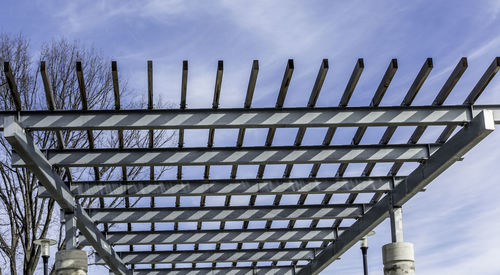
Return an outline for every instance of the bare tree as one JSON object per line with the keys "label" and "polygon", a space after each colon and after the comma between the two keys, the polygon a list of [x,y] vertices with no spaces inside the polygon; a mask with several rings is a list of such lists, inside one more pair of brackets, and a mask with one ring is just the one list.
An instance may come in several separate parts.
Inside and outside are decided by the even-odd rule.
{"label": "bare tree", "polygon": [[[87,98],[88,109],[108,109],[113,107],[113,86],[110,62],[94,49],[81,46],[78,42],[69,42],[63,39],[50,42],[43,46],[37,59],[32,58],[28,40],[21,35],[15,37],[3,34],[0,37],[0,62],[8,61],[19,91],[23,110],[47,109],[45,94],[39,75],[39,61],[45,61],[49,81],[53,95],[56,109],[82,109],[82,102],[75,67],[77,60],[82,62]],[[14,275],[21,270],[23,274],[34,274],[42,251],[32,241],[46,237],[57,238],[59,250],[64,246],[62,225],[58,221],[58,208],[53,199],[38,199],[38,182],[29,169],[11,168],[11,148],[2,135],[0,142],[0,263]],[[88,133],[84,131],[64,131],[62,134],[64,146],[68,148],[89,147]],[[118,133],[110,131],[93,132],[95,147],[118,147]],[[124,147],[147,147],[147,133],[139,131],[129,131],[123,134]],[[5,77],[2,73],[0,80],[0,110],[14,110],[14,103]],[[53,148],[58,147],[55,132],[36,131],[31,133],[40,148]],[[155,136],[154,147],[162,147],[172,139],[172,132],[158,131]],[[117,175],[115,168],[102,168],[93,171],[102,179],[109,179]],[[109,202],[89,200],[84,200],[79,202],[88,207],[98,203],[109,208],[118,205],[122,202],[117,200]],[[71,169],[72,180],[88,179],[88,169]],[[129,180],[140,177],[143,171],[139,168],[131,169],[123,168]],[[121,85],[120,95],[127,91]],[[70,175],[61,169],[61,176]],[[165,171],[160,170],[158,176]]]}

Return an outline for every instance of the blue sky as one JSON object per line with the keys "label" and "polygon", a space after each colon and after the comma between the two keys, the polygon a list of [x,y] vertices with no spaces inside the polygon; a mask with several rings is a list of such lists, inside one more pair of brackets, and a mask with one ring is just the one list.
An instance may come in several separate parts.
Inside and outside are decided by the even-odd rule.
{"label": "blue sky", "polygon": [[[295,70],[284,106],[305,106],[322,58],[329,58],[330,66],[317,106],[337,106],[357,58],[364,57],[365,69],[350,103],[354,106],[368,105],[391,58],[398,58],[399,68],[381,105],[399,105],[426,57],[434,57],[434,68],[415,100],[414,105],[429,105],[462,55],[468,57],[469,67],[448,99],[446,104],[461,104],[494,57],[500,56],[500,0],[458,1],[414,1],[402,3],[395,1],[143,1],[17,1],[3,0],[0,32],[15,33],[21,32],[30,39],[33,50],[40,49],[41,43],[62,37],[96,47],[106,56],[118,61],[120,77],[127,79],[129,88],[133,93],[125,101],[131,102],[146,96],[146,59],[154,62],[155,96],[176,107],[180,101],[181,60],[189,60],[188,108],[211,107],[218,58],[225,60],[220,107],[241,107],[243,103],[252,60],[260,59],[260,69],[253,105],[259,107],[274,106],[287,58],[295,59]],[[500,156],[499,131],[494,133],[431,184],[425,193],[420,193],[404,206],[405,239],[415,244],[417,273],[424,274],[498,274],[500,267],[497,250],[500,245],[500,209],[496,206],[500,189],[495,173]],[[370,238],[369,259],[371,274],[382,274],[381,246],[391,240],[387,220],[377,228],[377,234]],[[361,274],[361,255],[357,245],[322,273],[327,274]],[[498,75],[487,88],[477,103],[500,103],[500,80]],[[215,146],[234,144],[237,133],[233,131],[216,131]],[[190,133],[186,146],[205,146],[208,133],[198,131]],[[265,137],[264,131],[248,131],[245,145],[263,145]],[[296,132],[285,130],[278,133],[274,144],[291,144]],[[304,144],[316,144],[322,141],[324,130],[311,130],[306,135]],[[348,129],[337,132],[333,143],[349,143],[354,131]],[[383,130],[370,128],[362,143],[377,143]],[[307,176],[310,166],[296,165],[291,176]],[[402,128],[392,141],[405,143],[410,131]],[[335,172],[336,166],[324,165],[319,176],[332,176]],[[265,176],[281,177],[282,167],[269,167]],[[430,129],[421,141],[433,142],[439,129]],[[215,167],[212,176],[227,177],[229,169]],[[240,170],[239,177],[255,177],[255,168]],[[357,176],[362,166],[351,165],[346,175]],[[388,166],[377,166],[375,173],[382,175],[387,172]],[[194,168],[190,172],[192,177],[200,176],[203,170]],[[340,196],[333,200],[341,204],[345,198]]]}

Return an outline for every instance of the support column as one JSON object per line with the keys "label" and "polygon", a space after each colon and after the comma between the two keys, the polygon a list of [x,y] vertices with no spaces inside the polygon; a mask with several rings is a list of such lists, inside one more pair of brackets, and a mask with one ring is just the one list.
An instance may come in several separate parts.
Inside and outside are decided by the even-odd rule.
{"label": "support column", "polygon": [[62,250],[56,253],[56,260],[55,265],[56,275],[86,275],[88,270],[88,259],[86,251],[75,249],[71,250]]}
{"label": "support column", "polygon": [[65,249],[67,250],[71,250],[76,248],[77,246],[76,239],[77,241],[76,234],[76,221],[74,213],[64,213],[64,218],[65,232]]}
{"label": "support column", "polygon": [[393,243],[398,242],[404,242],[403,230],[402,213],[402,207],[395,207],[395,206],[389,211],[390,213],[391,237]]}
{"label": "support column", "polygon": [[65,250],[62,250],[56,253],[56,260],[55,267],[56,275],[86,275],[88,270],[88,259],[86,251],[76,249],[77,245],[76,240],[76,221],[74,213],[67,212],[61,211],[61,222],[64,223],[65,229]]}
{"label": "support column", "polygon": [[413,244],[408,242],[404,242],[403,237],[402,214],[402,207],[393,207],[390,211],[391,234],[392,238],[392,243],[387,244],[382,247],[384,270],[384,275],[414,275],[415,273]]}

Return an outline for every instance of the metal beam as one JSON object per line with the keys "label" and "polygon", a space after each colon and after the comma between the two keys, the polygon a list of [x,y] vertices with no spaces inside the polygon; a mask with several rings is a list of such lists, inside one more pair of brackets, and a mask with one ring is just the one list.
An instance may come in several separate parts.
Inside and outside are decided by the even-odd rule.
{"label": "metal beam", "polygon": [[[256,83],[259,69],[259,65],[258,60],[254,60],[253,62],[250,76],[244,104],[244,108],[248,109],[251,107],[251,103],[252,101]],[[240,128],[239,131],[236,144],[237,147],[242,147],[246,130],[245,128]],[[236,178],[238,165],[233,165],[230,177],[232,178]],[[227,200],[229,202],[230,198],[229,196]]]}
{"label": "metal beam", "polygon": [[16,111],[21,111],[22,109],[22,103],[21,99],[15,79],[14,75],[12,73],[9,62],[4,62],[4,72],[7,83],[11,94],[11,98],[13,101],[13,106]]}
{"label": "metal beam", "polygon": [[[119,130],[134,129],[138,130],[161,129],[197,129],[220,128],[265,128],[334,127],[387,126],[453,125],[461,125],[470,122],[472,118],[483,110],[488,109],[493,110],[496,123],[500,123],[500,105],[474,105],[472,111],[470,106],[458,105],[446,106],[385,107],[327,107],[305,108],[301,107],[276,109],[264,108],[257,108],[247,109],[243,108],[231,109],[188,109],[184,110],[172,109],[138,110],[67,110],[45,111],[19,111],[20,118],[19,122],[24,128],[36,130]],[[0,112],[0,117],[17,115],[17,112],[5,111]],[[0,129],[4,126],[0,124]]]}
{"label": "metal beam", "polygon": [[[252,101],[256,83],[259,69],[259,65],[258,60],[253,60],[252,68],[247,89],[244,105],[244,108],[249,109]],[[238,147],[242,147],[246,130],[245,128],[240,128],[238,134],[236,145]],[[238,166],[233,164],[231,171],[230,178],[235,179],[237,175]],[[230,205],[231,197],[229,194],[226,198],[225,205]],[[221,222],[220,229],[224,228],[225,224]]]}
{"label": "metal beam", "polygon": [[[56,106],[53,93],[47,73],[46,69],[46,65],[45,61],[41,61],[40,64],[40,72],[42,79],[43,82],[46,99],[48,110],[52,111],[56,110]],[[56,141],[58,145],[58,148],[62,148],[65,147],[64,143],[64,139],[61,132],[60,131],[56,131],[56,137],[57,137]]]}
{"label": "metal beam", "polygon": [[429,159],[411,173],[404,182],[395,188],[391,195],[386,196],[360,218],[333,243],[326,248],[313,260],[306,266],[300,270],[297,274],[318,274],[332,262],[389,216],[389,210],[394,206],[401,206],[407,201],[459,159],[473,147],[488,135],[494,130],[494,125],[493,114],[489,111],[484,111],[479,115],[468,125],[463,128],[446,143]]}
{"label": "metal beam", "polygon": [[135,208],[131,209],[119,208],[111,208],[105,209],[95,208],[87,209],[89,214],[95,222],[102,223],[108,222],[117,223],[125,223],[132,222],[137,223],[150,222],[187,222],[210,221],[234,221],[279,220],[302,219],[314,219],[359,218],[372,205],[366,204],[332,204],[327,206],[321,205],[313,205],[299,206],[295,205],[273,206],[233,206],[227,207],[223,206],[209,207],[184,207],[180,208],[176,207],[150,208]]}
{"label": "metal beam", "polygon": [[76,64],[76,72],[77,76],[78,84],[79,89],[82,102],[82,109],[84,110],[88,110],[88,102],[87,98],[86,87],[84,79],[83,68],[81,61],[77,61]]}
{"label": "metal beam", "polygon": [[[485,89],[496,74],[500,69],[500,57],[496,57],[487,69],[481,78],[476,84],[466,99],[463,104],[467,106],[472,106]],[[455,130],[456,126],[452,125],[448,125],[443,131],[437,140],[437,142],[442,143],[446,142],[446,141]]]}
{"label": "metal beam", "polygon": [[468,96],[466,100],[465,99],[464,104],[470,105],[475,103],[475,102],[485,89],[496,74],[500,69],[500,57],[496,57],[492,62],[475,86]]}
{"label": "metal beam", "polygon": [[391,230],[391,238],[392,242],[403,242],[404,240],[403,228],[402,213],[402,207],[392,207],[389,211]]}
{"label": "metal beam", "polygon": [[[76,71],[79,89],[80,93],[81,105],[83,111],[88,111],[88,101],[86,92],[86,88],[82,64],[79,60],[76,63]],[[92,129],[86,129],[88,144],[89,149],[95,149],[95,137]],[[101,174],[99,167],[95,166],[93,168],[94,179],[99,182]],[[106,206],[103,198],[99,198],[99,205],[102,209]],[[105,231],[109,230],[108,229],[108,225],[104,224]]]}
{"label": "metal beam", "polygon": [[[315,82],[311,92],[307,107],[314,108],[315,106],[325,78],[329,68],[328,61],[327,59],[323,59]],[[303,138],[306,132],[307,127],[300,127],[297,132],[294,143],[294,146],[301,146]],[[286,178],[290,176],[294,164],[288,164],[285,168],[283,175]],[[277,196],[275,200],[275,204],[279,204],[281,196]]]}
{"label": "metal beam", "polygon": [[[182,73],[181,88],[181,92],[180,109],[182,110],[186,109],[187,86],[188,74],[188,61],[184,60],[182,64]],[[179,128],[178,133],[178,148],[182,148],[184,145],[184,130]],[[180,164],[177,168],[177,180],[182,180],[183,168]],[[175,196],[175,205],[180,207],[180,196]],[[178,230],[178,223],[174,223],[174,230]],[[174,244],[173,248],[174,252],[177,248]],[[175,264],[171,267],[175,269]]]}
{"label": "metal beam", "polygon": [[75,215],[72,213],[65,213],[62,210],[61,216],[63,223],[64,221],[65,233],[65,239],[64,237],[65,245],[65,249],[69,250],[74,249],[76,249],[77,245],[76,240],[77,242],[76,222]]}
{"label": "metal beam", "polygon": [[[148,75],[148,109],[150,110],[154,108],[153,93],[153,65],[152,61],[147,61]],[[154,148],[154,130],[148,130],[148,148]],[[155,171],[154,166],[149,166],[150,178],[151,181],[155,180]],[[122,179],[126,181],[127,180],[127,170],[124,166],[122,169],[123,173]],[[150,207],[153,208],[155,207],[155,198],[151,196],[150,201]],[[127,230],[129,231],[133,230],[131,224],[127,224]],[[125,201],[127,207],[131,206],[127,197]],[[151,231],[155,231],[155,225],[153,222],[151,225]],[[155,251],[156,248],[154,243],[151,248],[152,251]],[[130,251],[133,251],[133,245],[130,246]],[[123,139],[123,135],[120,137]],[[133,270],[136,267],[132,267]],[[122,148],[124,146],[119,146]],[[123,144],[123,141],[121,143]]]}
{"label": "metal beam", "polygon": [[[370,107],[378,107],[380,104],[398,68],[397,59],[392,59],[381,81],[370,102]],[[358,145],[361,141],[368,127],[364,126],[358,128],[353,137],[351,141],[351,145]],[[344,162],[340,164],[335,175],[337,177],[343,177],[346,171],[349,164]],[[357,197],[357,193],[353,193],[346,199],[346,203],[353,203]],[[323,197],[322,204],[328,204],[332,197],[332,194],[328,194]],[[342,220],[338,218],[333,224],[333,228],[339,227]],[[313,228],[317,225],[318,221],[316,220],[309,225]],[[304,202],[306,197],[304,194],[299,202]],[[370,162],[366,165],[375,165],[377,162]],[[414,86],[413,84],[409,91],[414,91]],[[324,246],[326,246],[328,242],[323,242]],[[303,243],[302,246],[306,246],[306,243]],[[396,128],[394,127],[387,127],[390,128]],[[408,92],[407,94],[406,99],[408,96]]]}
{"label": "metal beam", "polygon": [[[263,195],[286,194],[314,194],[337,193],[354,193],[387,192],[391,190],[391,184],[397,185],[405,178],[401,177],[344,177],[342,178],[298,178],[250,179],[226,179],[204,180],[159,180],[153,181],[147,180],[125,181],[83,181],[73,182],[71,189],[72,194],[76,197],[122,197],[131,196],[135,197],[160,196],[183,196],[218,195]],[[48,197],[49,193],[41,186],[38,196],[42,198]]]}
{"label": "metal beam", "polygon": [[314,84],[309,98],[307,106],[310,107],[314,107],[316,103],[318,98],[329,68],[328,59],[323,59],[319,70]]}
{"label": "metal beam", "polygon": [[[216,78],[214,92],[213,100],[212,105],[212,109],[215,110],[219,108],[219,104],[221,88],[223,72],[223,62],[224,61],[220,60],[218,62]],[[207,145],[209,148],[213,147],[215,131],[215,128],[210,128],[209,131]],[[210,170],[210,166],[206,164],[204,174],[204,178],[207,179],[209,178]],[[206,198],[202,196],[201,201],[203,206],[205,199]]]}
{"label": "metal beam", "polygon": [[[241,242],[245,243],[260,242],[276,242],[285,241],[290,242],[327,241],[331,241],[335,240],[335,232],[330,228],[313,229],[303,228],[296,228],[292,229],[284,228],[278,229],[245,229],[213,230],[193,230],[171,231],[134,231],[130,232],[126,231],[115,232],[111,231],[107,232],[106,236],[109,243],[113,245],[140,245],[163,244],[178,244],[211,243],[236,243]],[[80,239],[80,244],[85,245],[89,245],[83,236]]]}
{"label": "metal beam", "polygon": [[427,58],[413,82],[411,86],[407,92],[401,104],[401,106],[410,106],[419,91],[433,68],[433,62],[432,58]]}
{"label": "metal beam", "polygon": [[[207,251],[202,250],[196,251],[157,251],[153,252],[147,251],[125,252],[117,252],[123,259],[125,263],[132,264],[153,264],[176,263],[202,263],[225,262],[238,262],[261,261],[280,261],[303,260],[310,260],[314,259],[315,253],[315,249],[292,249],[263,249],[233,250]],[[104,261],[96,256],[96,264],[104,264]]]}
{"label": "metal beam", "polygon": [[[427,58],[416,77],[413,83],[407,92],[405,97],[400,105],[406,107],[410,106],[422,86],[430,73],[433,67],[433,63],[432,58]],[[396,131],[397,127],[395,126],[391,126],[386,129],[382,137],[379,142],[379,144],[388,144],[390,140]],[[375,166],[375,163],[368,163],[364,169],[362,173],[363,176],[367,176],[370,175]]]}
{"label": "metal beam", "polygon": [[[327,59],[323,59],[314,85],[311,92],[307,106],[307,107],[311,108],[315,107],[320,92],[329,67]],[[300,127],[297,132],[294,143],[294,146],[301,146],[307,127]],[[292,172],[293,164],[287,164],[283,174],[283,178],[289,178]],[[273,204],[275,205],[279,205],[282,198],[282,194],[276,194]],[[272,225],[272,221],[267,221],[265,226],[268,230]],[[294,228],[294,222],[293,220],[288,223],[288,228]],[[304,204],[300,202],[302,198],[305,198],[306,194],[303,194],[300,198],[298,204]],[[286,242],[281,242],[280,248],[286,247]],[[260,243],[259,248],[263,247],[265,243]],[[273,263],[275,266],[276,262]]]}
{"label": "metal beam", "polygon": [[[282,81],[280,89],[277,100],[275,106],[277,108],[283,108],[284,103],[294,69],[294,64],[293,59],[289,59],[287,65]],[[273,142],[277,127],[270,127],[268,131],[265,142],[265,147],[271,147]],[[261,163],[258,168],[256,178],[263,178],[264,176],[266,165],[268,163]],[[256,195],[250,196],[249,205],[251,206],[255,205],[257,197]],[[250,221],[246,221],[242,224],[244,229],[248,228],[249,222]],[[242,243],[238,243],[238,249],[242,249]],[[258,248],[261,249],[264,244],[260,243]],[[253,265],[255,266],[256,264],[254,261]],[[267,224],[271,223],[268,220]]]}
{"label": "metal beam", "polygon": [[[346,107],[350,99],[359,79],[364,68],[364,63],[361,57],[357,62],[355,67],[352,73],[349,81],[344,91],[341,99],[338,106],[342,108]],[[323,140],[322,145],[330,145],[331,142],[336,131],[337,127],[329,127],[325,135]],[[311,169],[309,176],[312,177],[316,177],[321,165],[319,164],[314,164]],[[305,201],[304,197],[301,199]]]}
{"label": "metal beam", "polygon": [[433,105],[442,105],[461,77],[467,68],[468,66],[467,58],[463,57],[462,57],[459,62],[456,66],[443,86],[434,100],[432,104]]}
{"label": "metal beam", "polygon": [[182,75],[181,90],[181,94],[180,109],[185,109],[186,107],[187,86],[188,72],[188,62],[187,60],[183,60],[182,67]]}
{"label": "metal beam", "polygon": [[357,84],[364,69],[364,60],[360,57],[357,61],[347,85],[345,89],[339,104],[339,107],[346,107],[350,99]]}
{"label": "metal beam", "polygon": [[[432,104],[434,106],[441,106],[449,95],[467,68],[468,67],[467,58],[462,58],[460,60],[435,98]],[[422,136],[426,130],[428,126],[422,125],[416,128],[412,134],[408,141],[409,144],[416,144]],[[391,175],[396,175],[399,171],[403,164],[404,163],[394,163],[390,170],[388,174]],[[375,196],[372,200],[378,200],[380,196]]]}
{"label": "metal beam", "polygon": [[98,230],[93,221],[82,208],[80,204],[76,203],[74,198],[67,187],[56,172],[53,170],[51,165],[34,143],[32,138],[26,134],[23,128],[16,122],[14,117],[6,117],[4,123],[5,127],[4,136],[13,148],[25,161],[28,165],[27,166],[40,182],[50,193],[64,211],[68,213],[74,213],[76,220],[76,225],[80,231],[87,239],[92,246],[96,251],[105,261],[113,271],[119,274],[131,274],[126,267],[110,245],[106,241],[104,235]]}
{"label": "metal beam", "polygon": [[[56,109],[56,105],[55,103],[54,96],[49,79],[47,74],[46,65],[45,61],[40,61],[40,73],[42,78],[46,99],[48,110],[52,111]],[[64,149],[66,145],[65,144],[64,138],[61,131],[55,131],[57,146],[60,149]],[[69,186],[72,181],[72,176],[71,169],[65,169],[65,173],[68,179],[67,185]]]}
{"label": "metal beam", "polygon": [[[432,59],[428,58],[417,75],[413,83],[406,94],[400,106],[410,106],[432,68]],[[393,76],[397,67],[397,62],[395,65],[389,66],[383,79],[379,86],[379,89],[387,89],[388,86],[392,77],[387,81],[385,79],[392,75]],[[395,132],[397,128],[396,126],[387,127],[379,143],[380,144],[388,144],[390,139]],[[359,144],[367,128],[368,127],[360,127],[355,134],[351,144]],[[377,90],[370,104],[371,107],[378,107],[382,99],[382,96],[385,91],[381,92]],[[376,164],[376,162],[366,163],[365,169],[363,171],[362,175],[369,175]],[[344,163],[340,165],[335,176],[343,176],[346,170],[348,164]],[[346,203],[353,203],[357,197],[357,193],[353,193],[346,199]],[[331,200],[331,195],[326,195],[323,200],[323,204],[327,204]],[[337,227],[341,224],[342,220],[339,219],[334,222],[333,227]],[[325,246],[328,244],[324,241]],[[392,62],[396,62],[395,58]],[[382,83],[388,84],[386,86]]]}
{"label": "metal beam", "polygon": [[[212,109],[215,110],[219,108],[219,101],[220,97],[221,87],[223,72],[223,61],[219,59],[218,64],[216,78],[214,91],[214,95],[212,105]],[[207,145],[209,148],[213,147],[214,141],[215,131],[214,127],[209,130]],[[204,179],[209,179],[210,173],[210,165],[205,165]],[[200,206],[205,206],[206,199],[206,195],[201,195],[200,200]],[[197,226],[198,230],[201,230],[202,225],[200,221]],[[194,249],[198,251],[198,245],[195,245]]]}
{"label": "metal beam", "polygon": [[279,266],[275,267],[259,266],[254,267],[210,267],[202,268],[204,267],[196,268],[179,268],[171,269],[167,268],[147,269],[135,269],[133,275],[161,275],[165,274],[174,275],[224,275],[230,274],[231,275],[263,275],[267,274],[280,275],[295,275],[295,268],[300,270],[300,266]]}
{"label": "metal beam", "polygon": [[[39,111],[20,111],[20,123],[26,128],[37,130],[89,130],[150,129],[173,129],[180,128],[184,129],[225,128],[239,128],[243,127],[258,128],[274,125],[285,128],[290,127],[363,126],[385,126],[396,125],[401,126],[461,124],[471,121],[466,113],[470,111],[468,106],[459,105],[457,106],[427,106],[405,107],[380,107],[376,108],[364,107],[347,107],[343,108],[335,107],[299,108],[284,108],[280,110],[265,108],[241,109],[221,109],[217,110],[203,109],[181,110],[170,109],[156,110],[93,110],[81,111],[77,110]],[[485,109],[491,109],[500,112],[500,105],[475,105],[474,115]],[[1,111],[0,116],[12,116],[17,112]],[[498,122],[499,118],[497,112],[494,116]]]}
{"label": "metal beam", "polygon": [[[397,59],[392,59],[373,97],[370,103],[370,107],[378,107],[396,72],[398,67]],[[366,125],[361,127],[359,127],[355,133],[351,142],[352,145],[357,145],[359,144],[367,129]],[[340,163],[335,176],[338,177],[342,177],[347,169],[349,163]]]}
{"label": "metal beam", "polygon": [[[149,149],[139,148],[117,149],[71,149],[57,150],[51,149],[45,151],[51,164],[59,166],[80,167],[97,166],[101,167],[120,166],[149,166],[202,165],[263,164],[335,163],[344,162],[354,163],[373,162],[418,162],[429,158],[441,145],[431,144],[398,144],[396,145],[346,145],[324,146],[303,146],[298,148],[291,146],[259,147],[229,147],[207,148],[203,147],[195,148],[155,148]],[[18,167],[25,166],[25,161],[13,152],[12,157],[12,167]]]}
{"label": "metal beam", "polygon": [[[276,109],[282,109],[284,104],[284,103],[292,76],[294,69],[294,64],[293,59],[289,59],[285,71],[281,84],[279,92],[275,106]],[[268,147],[272,146],[272,144],[276,131],[276,127],[270,127],[268,131],[265,142],[265,146]],[[257,178],[262,178],[264,174],[265,168],[265,164],[261,164],[258,169],[257,174]],[[256,196],[252,196],[250,200],[251,205],[255,203]]]}

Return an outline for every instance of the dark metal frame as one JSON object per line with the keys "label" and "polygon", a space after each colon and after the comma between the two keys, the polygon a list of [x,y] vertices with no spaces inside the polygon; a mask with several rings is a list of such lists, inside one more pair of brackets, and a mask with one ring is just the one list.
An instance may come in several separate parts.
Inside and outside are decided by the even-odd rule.
{"label": "dark metal frame", "polygon": [[[13,149],[13,166],[30,168],[42,185],[39,196],[54,198],[65,213],[68,249],[76,246],[75,227],[81,231],[80,243],[94,247],[98,254],[97,263],[107,264],[113,272],[121,274],[204,274],[209,271],[215,274],[224,274],[230,270],[235,274],[317,274],[385,219],[393,209],[401,206],[489,134],[500,121],[500,105],[473,105],[500,67],[500,58],[496,57],[461,106],[441,106],[467,67],[467,60],[462,58],[430,106],[410,106],[433,67],[432,58],[426,60],[400,106],[379,107],[380,103],[398,67],[397,60],[391,61],[368,107],[347,107],[364,67],[363,59],[358,60],[338,107],[327,108],[315,106],[329,67],[327,59],[322,62],[306,108],[283,108],[284,102],[294,69],[293,59],[287,63],[275,108],[250,108],[259,69],[258,61],[253,62],[244,107],[237,109],[220,109],[219,105],[223,68],[222,60],[218,64],[212,109],[186,109],[188,62],[183,62],[180,110],[157,110],[153,108],[153,79],[152,62],[148,61],[148,110],[121,110],[116,61],[112,63],[112,76],[115,99],[115,110],[88,110],[82,63],[75,64],[82,101],[82,110],[56,111],[43,61],[40,69],[47,98],[48,111],[23,111],[21,99],[8,63],[4,63],[4,72],[11,92],[15,110],[0,112],[0,128]],[[123,131],[132,129],[148,130],[149,147],[140,149],[124,148]],[[60,132],[66,130],[82,130],[87,132],[90,148],[66,149]],[[179,131],[179,146],[170,148],[153,148],[154,130],[175,129]],[[203,148],[184,148],[184,129],[209,129],[208,146]],[[56,131],[57,147],[39,150],[26,130]],[[119,148],[95,148],[93,131],[118,130]],[[240,129],[235,147],[214,147],[215,130],[222,128]],[[245,130],[250,128],[269,128],[266,141],[263,147],[243,146]],[[272,146],[277,128],[298,128],[293,146]],[[312,127],[328,127],[323,143],[317,146],[301,145],[305,132]],[[350,145],[331,146],[331,141],[338,127],[358,127]],[[379,144],[359,145],[368,127],[387,126]],[[407,144],[388,144],[399,126],[417,126]],[[447,126],[433,145],[418,143],[426,128],[433,125]],[[150,180],[128,181],[126,168],[132,166],[150,166]],[[100,181],[99,166],[122,166],[122,178],[110,181]],[[73,181],[69,167],[94,167],[95,180]],[[153,166],[178,166],[177,180],[157,180]],[[182,179],[182,167],[189,165],[205,165],[203,179],[190,180]],[[259,165],[256,179],[236,179],[237,167],[243,164]],[[210,179],[210,165],[232,165],[231,173],[228,179]],[[340,163],[335,178],[316,178],[320,165],[327,163]],[[293,164],[313,163],[309,178],[290,178]],[[282,178],[264,178],[265,164],[287,164]],[[367,163],[361,177],[343,177],[348,165],[354,162]],[[382,162],[394,163],[386,177],[369,176],[375,165]],[[175,207],[156,207],[154,197],[176,196]],[[180,206],[180,196],[201,196],[200,207]],[[129,197],[150,197],[150,208],[131,207]],[[224,206],[212,207],[205,206],[205,197],[226,195]],[[84,209],[77,201],[81,197],[98,198],[99,208]],[[125,198],[125,207],[108,209],[105,203],[105,197]],[[400,169],[405,162],[419,162],[419,166],[407,176],[397,176]],[[231,206],[231,196],[250,195],[249,206]],[[276,195],[272,205],[255,206],[257,195]],[[340,193],[350,194],[345,204],[330,204],[331,195]],[[300,194],[297,205],[282,205],[282,195]],[[308,194],[325,194],[322,203],[304,204]],[[369,203],[355,203],[359,193],[370,193],[374,195]],[[132,230],[131,223],[151,223],[151,231]],[[179,222],[197,222],[197,230],[179,230]],[[156,230],[157,222],[174,222],[174,230]],[[219,229],[203,229],[202,222],[220,221]],[[317,227],[321,219],[334,219],[333,228]],[[114,223],[127,223],[127,230],[113,231],[108,226]],[[287,228],[271,228],[274,220],[288,220]],[[250,221],[266,220],[263,228],[248,228]],[[295,227],[297,220],[312,220],[308,229]],[[242,221],[240,229],[226,229],[228,221]],[[128,245],[129,252],[115,252],[112,245]],[[134,251],[134,245],[151,245],[151,251]],[[194,244],[193,250],[178,250],[178,244]],[[198,244],[215,244],[215,250],[201,250]],[[151,264],[151,269],[135,269],[135,264]],[[222,249],[220,244],[237,244],[233,250]],[[157,245],[172,245],[172,251],[159,250]],[[308,242],[323,242],[320,248],[310,248]],[[343,219],[355,219],[350,226],[341,226]],[[265,243],[278,243],[278,248],[266,248]],[[104,223],[104,232],[99,231],[95,223]],[[245,248],[247,243],[259,243],[256,248]],[[293,242],[301,243],[297,248],[286,247]],[[170,269],[155,265],[169,263]],[[59,175],[64,168],[64,179]],[[460,131],[452,135],[457,126]],[[184,268],[178,264],[191,264]],[[223,267],[228,261],[233,265]]]}

